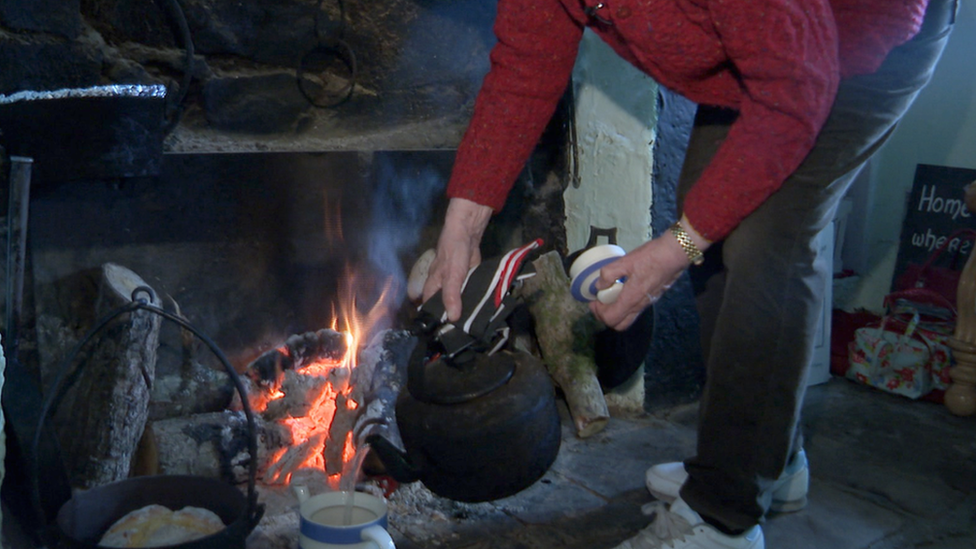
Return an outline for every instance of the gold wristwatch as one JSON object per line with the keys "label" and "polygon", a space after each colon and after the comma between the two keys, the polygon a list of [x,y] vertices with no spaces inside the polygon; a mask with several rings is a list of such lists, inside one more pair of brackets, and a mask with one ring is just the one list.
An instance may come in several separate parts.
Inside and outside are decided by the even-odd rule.
{"label": "gold wristwatch", "polygon": [[703,253],[696,245],[685,230],[681,225],[679,220],[670,227],[670,230],[688,257],[691,263],[695,265],[701,265],[704,261],[704,257]]}

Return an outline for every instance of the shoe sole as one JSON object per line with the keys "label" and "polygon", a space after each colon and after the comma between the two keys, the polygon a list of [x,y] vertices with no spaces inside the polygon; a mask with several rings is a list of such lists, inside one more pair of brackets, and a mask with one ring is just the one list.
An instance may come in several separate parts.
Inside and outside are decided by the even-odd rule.
{"label": "shoe sole", "polygon": [[[799,511],[806,507],[808,500],[807,495],[809,487],[809,469],[808,465],[804,465],[801,469],[795,472],[788,480],[784,480],[773,492],[773,499],[770,505],[770,511],[776,513],[787,513]],[[782,496],[779,498],[775,497],[778,495]]]}
{"label": "shoe sole", "polygon": [[[779,514],[796,512],[805,508],[808,504],[809,468],[803,455],[804,463],[801,470],[797,471],[791,478],[783,480],[773,493],[773,499],[770,505],[769,512]],[[670,477],[655,475],[653,484],[667,487],[672,493],[665,493],[651,488],[651,482],[647,482],[647,487],[652,496],[659,500],[671,503],[676,499],[675,494],[680,490],[680,485],[676,485]],[[777,491],[783,498],[776,499]],[[796,493],[790,495],[791,491]]]}
{"label": "shoe sole", "polygon": [[[801,511],[808,505],[808,500],[807,495],[799,498],[791,500],[775,500],[771,502],[769,511],[772,513],[783,514]],[[661,501],[671,503],[676,499],[671,495],[652,490],[650,492],[653,497]]]}
{"label": "shoe sole", "polygon": [[786,501],[773,501],[770,506],[769,512],[780,514],[796,512],[805,508],[808,503],[808,498],[804,496],[798,499]]}

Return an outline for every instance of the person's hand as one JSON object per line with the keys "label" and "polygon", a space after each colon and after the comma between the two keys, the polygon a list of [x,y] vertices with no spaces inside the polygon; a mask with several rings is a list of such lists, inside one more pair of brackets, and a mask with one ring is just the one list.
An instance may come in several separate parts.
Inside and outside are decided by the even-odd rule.
{"label": "person's hand", "polygon": [[[690,264],[688,257],[671,232],[667,231],[662,235],[644,244],[617,260],[601,268],[600,277],[596,285],[597,289],[609,288],[616,280],[625,279],[622,290],[616,300],[609,305],[594,300],[589,306],[594,315],[607,326],[619,331],[627,329],[644,309],[656,302]],[[710,244],[698,235],[683,218],[683,226],[702,251]]]}
{"label": "person's hand", "polygon": [[452,198],[449,203],[444,223],[437,244],[436,256],[430,267],[429,273],[423,289],[424,302],[441,290],[449,321],[457,321],[461,314],[461,289],[468,272],[481,262],[480,247],[481,238],[493,212],[491,208],[465,199]]}

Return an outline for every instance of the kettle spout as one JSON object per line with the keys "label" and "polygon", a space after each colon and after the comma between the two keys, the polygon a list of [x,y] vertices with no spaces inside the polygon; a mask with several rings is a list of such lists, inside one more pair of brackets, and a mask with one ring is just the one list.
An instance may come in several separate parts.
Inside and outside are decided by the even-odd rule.
{"label": "kettle spout", "polygon": [[400,483],[409,483],[417,481],[422,477],[423,467],[385,438],[375,433],[366,438],[366,442],[376,454],[390,476]]}

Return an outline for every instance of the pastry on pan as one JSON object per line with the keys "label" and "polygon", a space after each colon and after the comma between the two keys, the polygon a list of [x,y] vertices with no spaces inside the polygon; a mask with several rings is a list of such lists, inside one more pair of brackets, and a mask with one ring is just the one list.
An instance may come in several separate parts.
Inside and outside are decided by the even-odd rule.
{"label": "pastry on pan", "polygon": [[175,512],[164,506],[153,504],[133,511],[124,516],[111,526],[99,542],[99,546],[118,548],[137,548],[166,546],[187,542],[207,536],[222,530],[225,526],[219,517],[208,509],[188,506]]}

